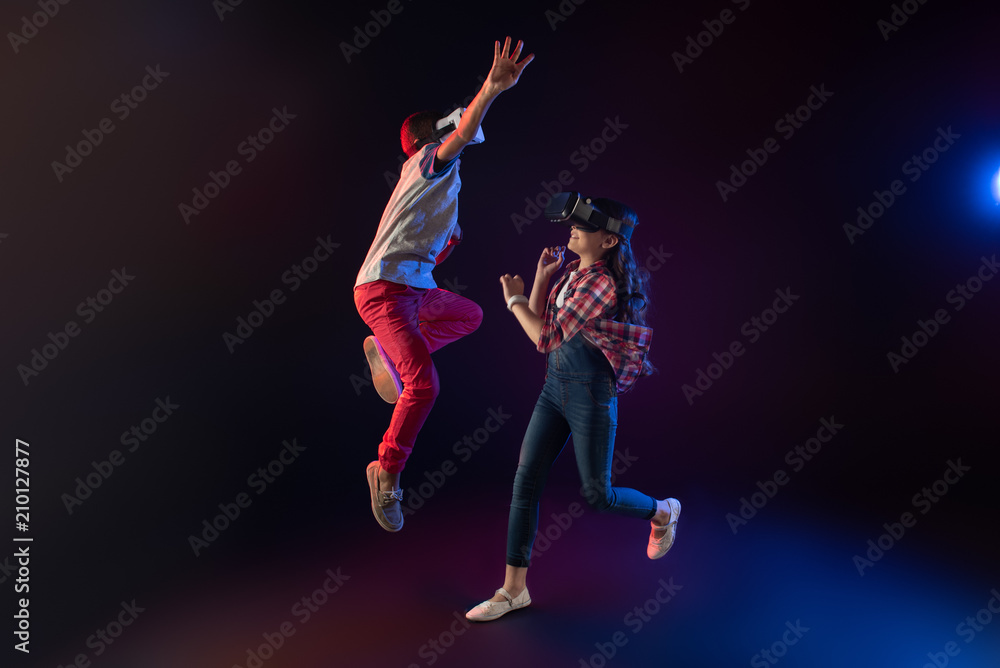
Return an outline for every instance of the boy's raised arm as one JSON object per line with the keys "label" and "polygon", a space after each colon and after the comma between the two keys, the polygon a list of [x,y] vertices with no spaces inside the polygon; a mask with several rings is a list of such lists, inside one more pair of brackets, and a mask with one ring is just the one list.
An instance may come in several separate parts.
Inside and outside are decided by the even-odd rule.
{"label": "boy's raised arm", "polygon": [[495,42],[493,65],[480,90],[462,116],[458,127],[437,150],[437,159],[442,163],[446,163],[458,155],[474,138],[489,107],[500,93],[509,89],[516,85],[523,70],[534,58],[534,54],[529,54],[521,62],[517,62],[523,47],[523,41],[518,41],[513,53],[509,53],[511,40],[508,35],[502,49],[499,42]]}

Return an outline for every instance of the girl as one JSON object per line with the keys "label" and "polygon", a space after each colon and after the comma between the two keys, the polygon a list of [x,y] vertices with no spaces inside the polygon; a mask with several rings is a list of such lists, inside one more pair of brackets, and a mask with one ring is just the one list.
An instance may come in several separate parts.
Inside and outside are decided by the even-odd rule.
{"label": "girl", "polygon": [[[647,375],[654,370],[646,359],[652,329],[644,326],[647,273],[637,267],[630,245],[631,229],[638,223],[636,213],[620,202],[608,199],[593,199],[591,205],[611,218],[628,223],[619,227],[620,234],[573,223],[568,246],[543,249],[529,299],[523,296],[524,282],[520,276],[503,275],[500,279],[508,306],[539,351],[547,354],[546,380],[524,436],[514,483],[509,518],[505,581],[494,597],[472,608],[465,616],[472,621],[489,621],[531,603],[525,580],[537,527],[539,500],[550,468],[572,433],[577,463],[589,505],[596,509],[652,521],[646,554],[653,560],[662,557],[673,544],[681,504],[675,499],[658,500],[632,489],[610,486],[613,444],[617,422],[617,393],[628,391],[640,375]],[[563,262],[566,247],[578,256],[545,299],[550,279]]]}

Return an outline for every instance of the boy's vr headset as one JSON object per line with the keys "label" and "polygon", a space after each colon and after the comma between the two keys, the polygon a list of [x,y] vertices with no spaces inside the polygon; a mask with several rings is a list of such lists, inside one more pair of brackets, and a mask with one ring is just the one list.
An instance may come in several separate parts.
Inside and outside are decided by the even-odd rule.
{"label": "boy's vr headset", "polygon": [[[459,122],[466,108],[460,107],[452,112],[435,123],[435,128],[430,137],[421,140],[416,146],[417,150],[430,143],[443,142],[453,132],[458,128]],[[482,143],[485,139],[481,124],[470,144],[475,144]]]}
{"label": "boy's vr headset", "polygon": [[[436,123],[433,135],[434,141],[444,141],[451,133],[457,129],[461,118],[466,108],[459,107]],[[475,144],[482,143],[485,139],[481,123],[476,134],[470,143]]]}
{"label": "boy's vr headset", "polygon": [[561,223],[569,227],[576,226],[591,232],[603,229],[618,235],[626,241],[630,240],[634,225],[626,221],[610,217],[593,207],[591,199],[582,197],[578,192],[553,194],[550,202],[546,207],[544,214],[549,221]]}

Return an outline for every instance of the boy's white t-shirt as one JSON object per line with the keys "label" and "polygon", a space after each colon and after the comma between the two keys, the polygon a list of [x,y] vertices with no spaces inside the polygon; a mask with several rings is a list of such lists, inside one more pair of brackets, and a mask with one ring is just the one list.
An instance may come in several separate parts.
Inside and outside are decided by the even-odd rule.
{"label": "boy's white t-shirt", "polygon": [[384,211],[373,242],[357,277],[355,287],[381,279],[418,288],[437,288],[432,273],[438,255],[443,251],[452,235],[457,219],[457,199],[461,186],[459,171],[460,161],[457,156],[438,171],[434,169],[436,153],[441,143],[427,144],[403,164],[399,180]]}

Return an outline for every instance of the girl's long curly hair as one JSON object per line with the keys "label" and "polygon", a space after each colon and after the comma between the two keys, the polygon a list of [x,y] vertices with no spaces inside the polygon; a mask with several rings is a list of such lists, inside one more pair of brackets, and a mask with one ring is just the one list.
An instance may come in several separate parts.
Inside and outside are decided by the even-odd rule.
{"label": "girl's long curly hair", "polygon": [[[604,259],[615,280],[618,308],[612,319],[621,322],[642,326],[646,326],[646,312],[650,305],[649,272],[637,264],[630,242],[619,236],[617,244],[607,251]],[[607,198],[594,198],[591,203],[600,211],[611,217],[632,223],[636,228],[639,222],[636,212],[623,203]],[[647,358],[643,363],[642,376],[649,375],[657,371]]]}

